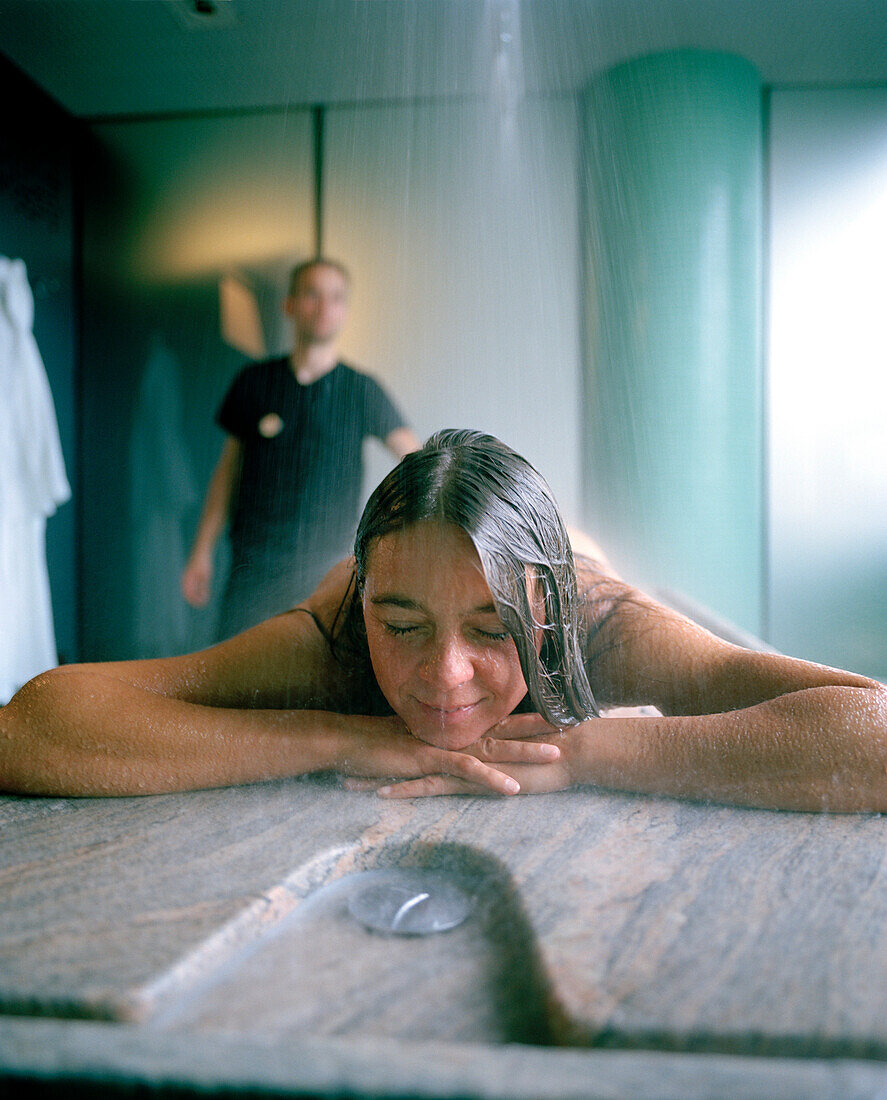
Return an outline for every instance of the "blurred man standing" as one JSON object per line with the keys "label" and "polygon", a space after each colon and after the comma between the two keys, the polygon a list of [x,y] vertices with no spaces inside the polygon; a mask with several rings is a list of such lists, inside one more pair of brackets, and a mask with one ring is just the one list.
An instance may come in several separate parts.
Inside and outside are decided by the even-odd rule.
{"label": "blurred man standing", "polygon": [[223,593],[219,637],[228,637],[294,605],[311,592],[329,567],[350,552],[358,515],[363,472],[362,445],[367,435],[379,438],[397,458],[419,447],[420,443],[384,390],[371,378],[339,361],[336,345],[347,315],[351,277],[337,261],[314,259],[294,268],[284,308],[295,329],[291,355],[246,366],[233,381],[215,418],[228,435],[208,489],[195,541],[182,580],[182,592],[191,606],[205,606],[211,594],[216,541],[227,525],[232,549],[231,570]]}

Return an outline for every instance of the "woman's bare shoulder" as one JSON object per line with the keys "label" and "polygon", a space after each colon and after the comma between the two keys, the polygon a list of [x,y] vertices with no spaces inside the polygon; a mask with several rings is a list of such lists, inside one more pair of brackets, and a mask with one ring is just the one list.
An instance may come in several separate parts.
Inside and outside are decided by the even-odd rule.
{"label": "woman's bare shoulder", "polygon": [[343,673],[333,656],[330,643],[338,612],[346,606],[353,583],[353,561],[337,564],[304,602],[204,651],[158,661],[137,662],[122,666],[128,679],[192,702],[235,707],[314,707],[318,709],[333,709],[342,692]]}
{"label": "woman's bare shoulder", "polygon": [[600,544],[587,533],[570,525],[567,530],[574,556],[585,558],[605,566],[609,565],[607,556]]}
{"label": "woman's bare shoulder", "polygon": [[661,678],[671,679],[676,669],[688,662],[696,663],[714,657],[723,645],[709,633],[619,576],[608,564],[577,555],[576,564],[581,642],[586,665],[599,703],[619,706],[662,705]]}
{"label": "woman's bare shoulder", "polygon": [[580,610],[580,619],[588,628],[610,617],[618,606],[627,599],[641,594],[635,588],[618,575],[606,559],[592,557],[584,553],[574,553],[574,561]]}
{"label": "woman's bare shoulder", "polygon": [[314,620],[325,637],[330,638],[335,632],[356,593],[356,567],[354,558],[351,556],[339,562],[329,570],[312,594],[293,610],[305,612]]}

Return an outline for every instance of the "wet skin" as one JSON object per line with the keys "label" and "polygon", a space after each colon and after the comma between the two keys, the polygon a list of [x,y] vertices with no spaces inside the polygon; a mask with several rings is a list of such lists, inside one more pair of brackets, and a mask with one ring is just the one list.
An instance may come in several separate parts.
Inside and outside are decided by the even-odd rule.
{"label": "wet skin", "polygon": [[501,622],[475,548],[461,528],[428,520],[379,539],[371,549],[362,599],[370,654],[376,679],[386,699],[414,736],[437,747],[458,751],[472,744],[515,709],[527,691],[514,642]]}

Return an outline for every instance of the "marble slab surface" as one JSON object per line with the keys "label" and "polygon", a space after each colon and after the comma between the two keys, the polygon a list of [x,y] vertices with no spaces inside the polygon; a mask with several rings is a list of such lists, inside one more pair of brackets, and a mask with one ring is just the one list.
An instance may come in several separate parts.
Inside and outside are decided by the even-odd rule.
{"label": "marble slab surface", "polygon": [[[105,1021],[108,1036],[137,1035],[142,1049],[173,1045],[183,1036],[291,1049],[294,1042],[400,1043],[404,1054],[429,1041],[502,1054],[512,1044],[554,1061],[578,1050],[670,1051],[767,1058],[870,1059],[887,1058],[887,822],[878,816],[836,816],[748,811],[581,789],[535,798],[449,798],[392,802],[340,790],[333,779],[307,778],[226,790],[126,799],[0,799],[0,1036],[11,1026],[85,1027],[75,1020]],[[450,867],[479,876],[486,892],[475,926],[439,937],[431,948],[403,938],[383,943],[325,916],[313,926],[301,918],[316,890],[349,874],[392,865]]]}

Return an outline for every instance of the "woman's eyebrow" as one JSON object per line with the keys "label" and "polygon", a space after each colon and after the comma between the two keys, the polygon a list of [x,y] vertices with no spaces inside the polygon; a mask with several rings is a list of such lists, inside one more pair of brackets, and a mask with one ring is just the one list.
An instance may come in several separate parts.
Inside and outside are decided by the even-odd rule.
{"label": "woman's eyebrow", "polygon": [[407,597],[401,596],[395,593],[384,593],[370,598],[370,603],[376,606],[387,605],[409,610],[426,611],[422,604]]}
{"label": "woman's eyebrow", "polygon": [[[427,612],[425,606],[419,602],[408,597],[402,596],[396,593],[382,593],[370,598],[370,603],[375,606],[392,606],[408,610]],[[498,615],[498,611],[494,603],[490,602],[476,607],[467,612],[468,615],[478,615],[491,614]]]}

